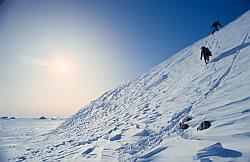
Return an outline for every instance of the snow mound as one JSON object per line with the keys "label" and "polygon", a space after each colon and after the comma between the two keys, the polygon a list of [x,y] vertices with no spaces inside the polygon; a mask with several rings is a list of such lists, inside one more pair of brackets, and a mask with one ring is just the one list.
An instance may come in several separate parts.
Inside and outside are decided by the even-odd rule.
{"label": "snow mound", "polygon": [[[250,118],[250,37],[250,10],[246,13],[219,31],[200,40],[180,51],[170,58],[141,76],[105,93],[101,97],[87,105],[56,129],[47,134],[27,142],[31,149],[15,159],[32,159],[36,158],[42,161],[137,161],[150,161],[250,161],[250,132],[249,128]],[[207,65],[200,59],[200,46],[207,46],[212,52],[211,62]],[[186,116],[192,116],[192,120],[188,122],[189,128],[185,130],[179,129],[179,122]],[[201,121],[212,121],[211,127],[202,131],[195,130]],[[34,150],[39,151],[34,154]]]}
{"label": "snow mound", "polygon": [[227,157],[241,157],[242,155],[242,153],[237,151],[232,150],[223,148],[220,142],[217,143],[201,150],[197,153],[196,158],[197,159],[204,159],[204,157],[214,156]]}

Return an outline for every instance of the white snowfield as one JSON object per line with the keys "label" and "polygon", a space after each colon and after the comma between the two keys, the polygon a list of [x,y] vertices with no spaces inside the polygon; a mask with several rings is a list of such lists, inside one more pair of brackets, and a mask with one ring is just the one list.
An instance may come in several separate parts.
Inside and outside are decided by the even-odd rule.
{"label": "white snowfield", "polygon": [[[88,162],[95,161],[111,162],[116,161],[157,161],[167,162],[171,161],[178,162],[198,161],[205,162],[216,161],[220,162],[227,161],[250,161],[250,35],[250,10],[214,34],[202,39],[187,47],[143,75],[116,88],[104,94],[99,98],[87,105],[57,128],[42,136],[30,140],[25,143],[26,148],[22,155],[9,159],[15,161],[25,160],[30,161],[84,161]],[[211,50],[213,55],[210,59],[210,63],[205,65],[204,60],[200,61],[200,46],[206,46]],[[192,120],[188,121],[189,128],[185,130],[180,129],[179,122],[186,116],[191,116]],[[196,131],[199,123],[206,120],[211,122],[211,127],[201,131]]]}

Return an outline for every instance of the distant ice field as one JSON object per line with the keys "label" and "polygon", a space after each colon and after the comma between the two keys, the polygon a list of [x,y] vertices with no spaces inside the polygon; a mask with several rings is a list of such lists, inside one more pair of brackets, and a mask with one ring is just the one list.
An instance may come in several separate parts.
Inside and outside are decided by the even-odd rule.
{"label": "distant ice field", "polygon": [[24,145],[31,139],[33,139],[44,134],[49,132],[51,130],[59,126],[64,120],[52,120],[50,119],[40,120],[28,118],[20,118],[18,119],[10,119],[8,120],[0,119],[0,161],[2,162],[10,160],[9,158],[10,158],[16,155],[14,154],[19,154],[28,149],[28,145]]}

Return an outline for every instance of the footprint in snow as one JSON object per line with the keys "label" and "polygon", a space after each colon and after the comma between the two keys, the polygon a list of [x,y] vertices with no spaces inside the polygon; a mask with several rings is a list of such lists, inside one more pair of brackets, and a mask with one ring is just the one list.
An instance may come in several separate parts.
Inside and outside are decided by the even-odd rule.
{"label": "footprint in snow", "polygon": [[82,153],[82,156],[86,157],[88,155],[92,152],[94,152],[92,151],[96,148],[94,147],[96,146],[89,148]]}
{"label": "footprint in snow", "polygon": [[143,159],[152,157],[153,156],[166,149],[168,147],[160,147],[156,149],[155,148],[152,152],[151,150],[150,152],[139,157],[139,158],[143,158]]}
{"label": "footprint in snow", "polygon": [[118,134],[114,136],[109,139],[110,141],[114,141],[122,139],[121,138],[121,134]]}
{"label": "footprint in snow", "polygon": [[19,157],[16,161],[16,162],[20,162],[26,160],[26,157],[24,156]]}
{"label": "footprint in snow", "polygon": [[143,137],[151,135],[150,134],[150,132],[144,129],[143,130],[135,134],[134,136],[139,136]]}

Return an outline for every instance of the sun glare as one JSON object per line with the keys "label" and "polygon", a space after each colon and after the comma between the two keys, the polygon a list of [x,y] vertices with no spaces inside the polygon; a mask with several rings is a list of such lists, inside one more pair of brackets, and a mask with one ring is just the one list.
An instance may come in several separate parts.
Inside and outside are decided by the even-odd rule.
{"label": "sun glare", "polygon": [[72,74],[75,70],[75,65],[71,58],[68,56],[58,56],[54,58],[52,62],[51,67],[53,71],[56,75],[68,75]]}
{"label": "sun glare", "polygon": [[57,63],[56,67],[57,65],[57,70],[61,73],[68,73],[70,69],[69,64],[66,62],[61,61],[57,62]]}

